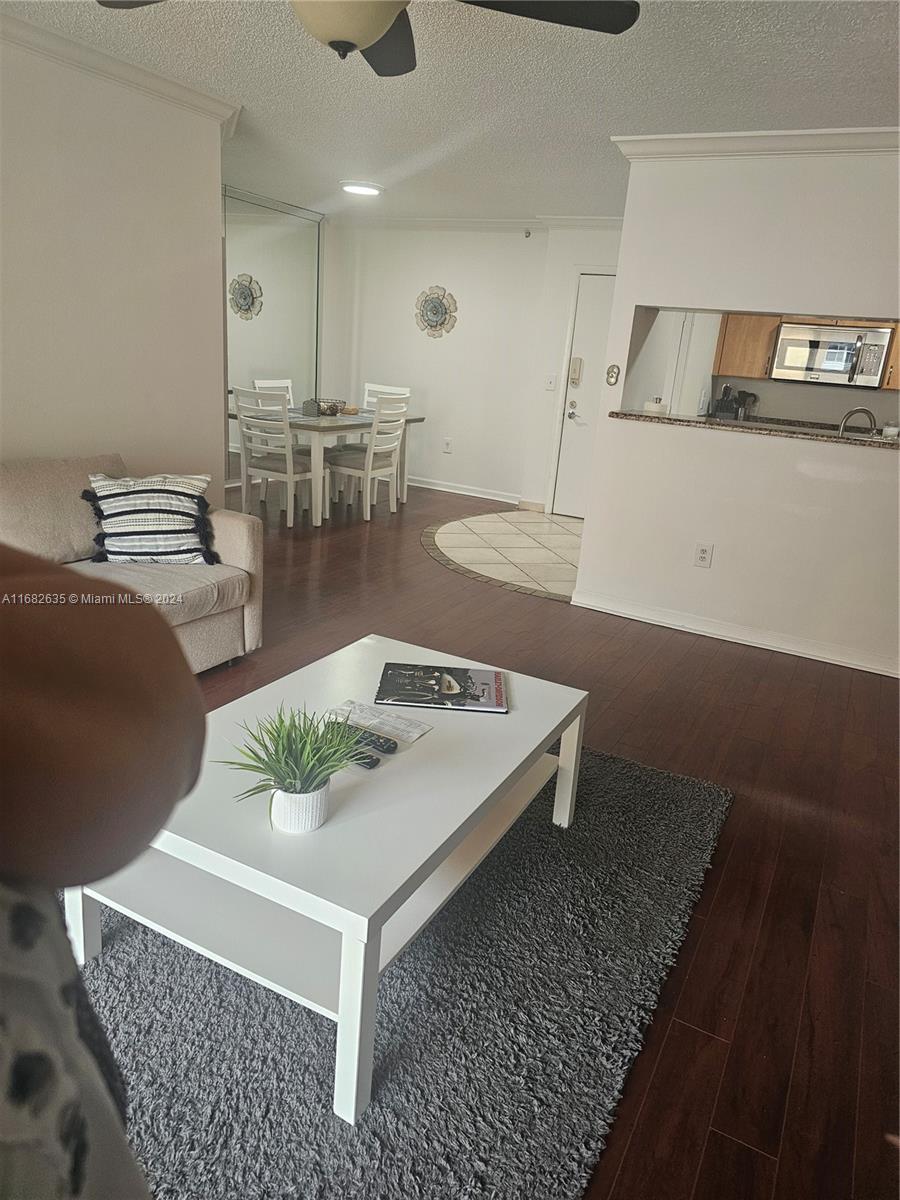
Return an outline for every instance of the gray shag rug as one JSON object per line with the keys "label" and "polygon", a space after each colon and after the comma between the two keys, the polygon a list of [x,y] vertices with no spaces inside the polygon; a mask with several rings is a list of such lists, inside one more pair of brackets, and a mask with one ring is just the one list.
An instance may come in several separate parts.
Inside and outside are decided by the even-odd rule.
{"label": "gray shag rug", "polygon": [[379,989],[373,1102],[354,1128],[331,1113],[335,1028],[330,1021],[111,911],[104,910],[104,954],[85,969],[85,982],[126,1078],[130,1096],[129,1135],[157,1200],[580,1200],[604,1144],[626,1079],[666,976],[676,957],[730,803],[730,794],[715,786],[593,752],[584,752],[574,823],[568,831],[551,825],[551,782],[457,894],[382,977]]}

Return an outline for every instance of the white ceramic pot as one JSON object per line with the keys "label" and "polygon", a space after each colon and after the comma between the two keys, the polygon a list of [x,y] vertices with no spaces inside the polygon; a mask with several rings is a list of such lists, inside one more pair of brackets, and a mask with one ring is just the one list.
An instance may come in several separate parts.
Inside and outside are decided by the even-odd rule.
{"label": "white ceramic pot", "polygon": [[330,783],[330,778],[324,786],[315,792],[298,794],[285,792],[278,789],[273,791],[271,801],[271,818],[273,829],[289,834],[300,834],[312,831],[322,825],[327,818]]}

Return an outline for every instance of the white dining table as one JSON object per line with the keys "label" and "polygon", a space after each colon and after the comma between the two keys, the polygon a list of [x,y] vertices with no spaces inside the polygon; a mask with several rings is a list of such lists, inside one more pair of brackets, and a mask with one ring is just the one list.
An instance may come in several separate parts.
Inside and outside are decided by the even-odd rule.
{"label": "white dining table", "polygon": [[[324,476],[324,449],[327,441],[332,441],[336,444],[343,444],[351,434],[365,434],[371,427],[374,414],[365,410],[351,416],[314,416],[304,415],[300,407],[292,407],[288,409],[290,429],[309,436],[312,481],[311,514],[312,525],[318,527],[322,524]],[[408,487],[407,472],[407,452],[408,426],[426,421],[424,416],[408,415],[405,419],[405,426],[400,448],[399,471],[399,501],[406,504]],[[229,419],[236,420],[236,414],[229,411]],[[265,417],[265,410],[260,410],[259,417]]]}

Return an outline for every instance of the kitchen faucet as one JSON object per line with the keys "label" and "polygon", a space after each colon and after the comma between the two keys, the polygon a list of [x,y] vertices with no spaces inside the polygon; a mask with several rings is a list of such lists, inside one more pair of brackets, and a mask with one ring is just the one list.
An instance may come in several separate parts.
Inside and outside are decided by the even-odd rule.
{"label": "kitchen faucet", "polygon": [[848,422],[852,417],[859,415],[867,416],[871,424],[871,431],[874,435],[877,431],[877,421],[873,412],[867,408],[863,407],[858,407],[847,412],[843,417],[840,424],[839,432],[839,436],[843,436]]}

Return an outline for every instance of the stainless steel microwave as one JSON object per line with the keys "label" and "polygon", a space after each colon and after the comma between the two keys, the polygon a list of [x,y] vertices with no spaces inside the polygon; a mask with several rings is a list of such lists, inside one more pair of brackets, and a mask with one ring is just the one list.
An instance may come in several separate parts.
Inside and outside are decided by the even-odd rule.
{"label": "stainless steel microwave", "polygon": [[779,327],[770,374],[770,378],[812,383],[875,388],[880,387],[886,363],[892,331],[891,327],[877,328],[793,324],[783,323]]}

